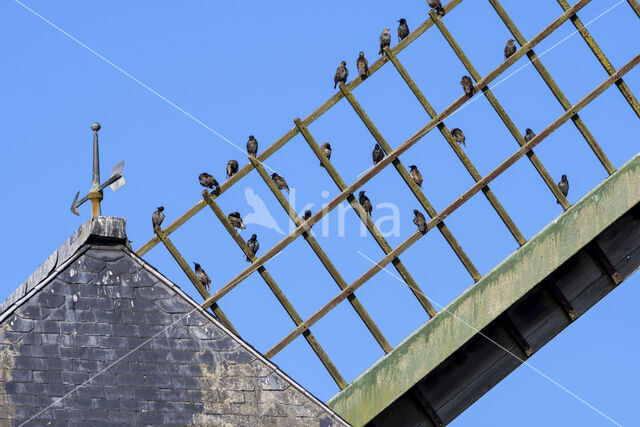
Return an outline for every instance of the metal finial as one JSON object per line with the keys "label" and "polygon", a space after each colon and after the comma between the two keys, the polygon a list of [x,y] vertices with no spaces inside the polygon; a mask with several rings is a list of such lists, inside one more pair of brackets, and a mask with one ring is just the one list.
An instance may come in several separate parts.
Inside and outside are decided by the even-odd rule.
{"label": "metal finial", "polygon": [[100,179],[99,156],[98,135],[98,131],[101,127],[98,122],[94,122],[91,127],[94,132],[93,139],[93,172],[92,187],[92,191],[97,191],[100,184]]}
{"label": "metal finial", "polygon": [[78,207],[88,200],[92,200],[92,216],[101,216],[101,203],[103,196],[102,190],[107,186],[111,186],[112,190],[115,191],[124,185],[125,183],[122,173],[124,162],[123,160],[113,168],[110,178],[105,182],[100,185],[100,170],[99,157],[98,132],[102,127],[97,121],[90,126],[94,133],[93,138],[93,164],[92,185],[90,189],[89,194],[78,201],[79,191],[75,197],[70,210],[75,214],[79,216]]}

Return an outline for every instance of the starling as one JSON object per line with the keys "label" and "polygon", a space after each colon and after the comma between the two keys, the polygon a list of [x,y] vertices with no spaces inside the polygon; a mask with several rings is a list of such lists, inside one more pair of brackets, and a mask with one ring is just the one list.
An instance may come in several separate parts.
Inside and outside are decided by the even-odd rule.
{"label": "starling", "polygon": [[304,213],[303,219],[306,221],[307,220],[310,218],[311,218],[312,214],[311,210],[306,210]]}
{"label": "starling", "polygon": [[239,212],[233,212],[228,215],[228,219],[232,225],[236,228],[242,229],[246,229],[246,227],[243,222]]}
{"label": "starling", "polygon": [[391,42],[391,35],[390,37],[389,29],[385,28],[380,36],[380,49],[379,53],[380,55],[384,55],[384,49],[385,47],[389,47]]}
{"label": "starling", "polygon": [[423,214],[418,210],[414,210],[414,219],[413,221],[414,223],[423,234],[427,231],[426,226],[426,220]]}
{"label": "starling", "polygon": [[[247,241],[247,245],[254,256],[257,252],[259,248],[259,244],[257,240],[257,235],[253,234],[249,240]],[[251,260],[248,256],[246,261],[251,262]]]}
{"label": "starling", "polygon": [[427,0],[427,2],[428,6],[435,10],[439,15],[444,16],[445,12],[440,0]]}
{"label": "starling", "polygon": [[238,164],[237,160],[229,160],[226,167],[226,172],[227,178],[229,178],[236,174],[238,171]]}
{"label": "starling", "polygon": [[[324,153],[327,158],[327,160],[330,160],[332,152],[331,146],[328,142],[324,142],[321,147],[322,152]],[[323,167],[322,161],[320,164],[321,167]]]}
{"label": "starling", "polygon": [[451,130],[451,134],[455,140],[457,142],[465,147],[466,147],[465,140],[466,142],[466,138],[464,134],[461,129],[457,128],[455,128]]}
{"label": "starling", "polygon": [[289,194],[289,188],[284,178],[276,173],[274,172],[271,177],[273,181],[276,185],[279,190],[285,189]]}
{"label": "starling", "polygon": [[365,194],[365,190],[363,190],[359,192],[359,202],[362,206],[367,214],[370,216],[372,215],[372,205],[369,199]]}
{"label": "starling", "polygon": [[470,98],[474,95],[474,89],[471,77],[467,76],[463,76],[461,80],[461,84],[463,88],[466,95]]}
{"label": "starling", "polygon": [[376,144],[372,153],[372,157],[374,165],[378,163],[384,158],[385,154],[382,150],[378,144]]}
{"label": "starling", "polygon": [[506,45],[504,50],[504,54],[505,60],[507,59],[514,54],[517,50],[517,49],[514,43],[516,41],[512,39],[509,39]]}
{"label": "starling", "polygon": [[209,292],[210,289],[211,280],[209,277],[199,264],[194,262],[195,268],[195,272],[197,276],[202,283]]}
{"label": "starling", "polygon": [[[569,189],[569,183],[566,175],[563,174],[561,180],[558,184],[558,186],[563,195],[566,197],[568,193]],[[560,204],[560,201],[557,201],[557,204]]]}
{"label": "starling", "polygon": [[402,18],[397,22],[399,22],[398,33],[398,41],[400,42],[409,35],[410,31],[407,24],[406,19]]}
{"label": "starling", "polygon": [[346,66],[346,62],[344,61],[343,60],[337,69],[334,78],[334,89],[336,88],[339,82],[346,84],[348,76],[348,70]]}
{"label": "starling", "polygon": [[423,183],[423,178],[420,172],[415,165],[411,165],[410,168],[410,175],[418,186],[419,187],[421,188]]}
{"label": "starling", "polygon": [[201,173],[199,176],[199,182],[202,186],[206,188],[219,190],[219,185],[217,181],[210,174],[206,173]]}
{"label": "starling", "polygon": [[529,128],[527,128],[526,131],[524,139],[526,143],[530,141],[536,136],[534,132]]}
{"label": "starling", "polygon": [[165,217],[165,214],[163,213],[164,207],[160,205],[152,215],[152,223],[154,231],[156,227],[160,227]]}
{"label": "starling", "polygon": [[364,55],[364,51],[360,51],[362,52],[359,52],[359,56],[356,62],[357,67],[360,77],[364,80],[368,75],[368,62]]}
{"label": "starling", "polygon": [[254,136],[250,134],[247,144],[246,143],[247,153],[250,155],[256,156],[258,149],[258,143]]}

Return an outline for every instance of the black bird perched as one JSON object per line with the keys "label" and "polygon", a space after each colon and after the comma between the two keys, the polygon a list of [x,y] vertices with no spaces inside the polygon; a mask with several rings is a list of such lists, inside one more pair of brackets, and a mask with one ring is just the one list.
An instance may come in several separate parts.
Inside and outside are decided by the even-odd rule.
{"label": "black bird perched", "polygon": [[418,210],[414,210],[414,217],[413,221],[414,223],[423,234],[427,231],[426,226],[426,220],[423,214]]}
{"label": "black bird perched", "polygon": [[423,178],[420,172],[415,165],[411,165],[410,168],[410,175],[418,186],[421,188],[423,183]]}
{"label": "black bird perched", "polygon": [[306,210],[304,213],[303,219],[306,221],[307,220],[310,218],[311,218],[312,214],[311,210]]}
{"label": "black bird perched", "polygon": [[436,12],[442,16],[444,16],[445,12],[440,0],[427,0],[427,2],[428,6],[435,10],[435,12]]}
{"label": "black bird perched", "polygon": [[471,77],[464,75],[461,80],[461,84],[463,88],[466,95],[470,98],[474,95],[474,89]]}
{"label": "black bird perched", "polygon": [[195,268],[195,272],[197,276],[202,283],[209,292],[210,289],[211,280],[209,277],[206,273],[198,263],[194,262]]}
{"label": "black bird perched", "polygon": [[466,142],[466,138],[462,130],[458,128],[455,128],[451,130],[451,134],[455,140],[457,142],[465,147],[466,147],[465,140]]}
{"label": "black bird perched", "polygon": [[229,160],[226,167],[226,172],[227,178],[229,178],[236,174],[238,171],[238,164],[237,160]]}
{"label": "black bird perched", "polygon": [[406,19],[402,18],[397,22],[399,22],[398,33],[398,41],[400,42],[409,35],[410,31],[406,21]]}
{"label": "black bird perched", "polygon": [[164,207],[160,205],[152,215],[152,223],[154,231],[156,227],[160,227],[165,217],[165,214],[163,213]]}
{"label": "black bird perched", "polygon": [[250,135],[246,145],[247,151],[248,154],[251,155],[256,156],[258,149],[258,143],[254,136]]}
{"label": "black bird perched", "polygon": [[385,155],[383,151],[378,144],[376,144],[372,153],[372,157],[374,165],[378,163],[383,159]]}
{"label": "black bird perched", "polygon": [[359,56],[356,62],[357,67],[360,77],[364,80],[367,76],[368,78],[368,62],[364,55],[364,51],[360,51]]}
{"label": "black bird perched", "polygon": [[379,53],[380,55],[384,55],[384,49],[385,47],[389,47],[391,42],[391,37],[389,31],[389,29],[385,28],[380,36],[380,49]]}
{"label": "black bird perched", "polygon": [[279,190],[285,189],[289,194],[289,188],[284,178],[276,173],[274,172],[271,176],[271,177],[273,181],[276,185]]}
{"label": "black bird perched", "polygon": [[372,205],[369,199],[365,194],[365,190],[363,190],[359,192],[359,202],[362,206],[367,214],[372,217]]}
{"label": "black bird perched", "polygon": [[206,173],[201,173],[199,176],[199,182],[202,186],[206,188],[219,190],[219,185],[217,181],[210,174]]}
{"label": "black bird perched", "polygon": [[529,142],[530,141],[536,136],[534,132],[529,128],[527,128],[526,131],[524,138],[525,142]]}
{"label": "black bird perched", "polygon": [[[259,244],[257,240],[257,235],[253,234],[249,240],[247,241],[247,245],[252,253],[255,255],[257,252],[259,248]],[[251,260],[248,256],[246,261],[251,262]]]}
{"label": "black bird perched", "polygon": [[239,212],[233,212],[228,215],[228,219],[232,225],[236,228],[242,229],[246,229],[246,227],[243,222]]}
{"label": "black bird perched", "polygon": [[517,49],[514,43],[516,41],[512,39],[509,39],[506,45],[504,50],[504,54],[505,60],[515,53]]}
{"label": "black bird perched", "polygon": [[[328,142],[324,142],[321,147],[321,149],[327,158],[329,160],[330,160],[332,152],[331,146]],[[323,167],[322,161],[320,164],[321,167]]]}
{"label": "black bird perched", "polygon": [[[569,183],[566,175],[564,174],[563,173],[561,180],[558,184],[558,186],[563,195],[566,197],[568,193],[569,189]],[[557,204],[560,204],[560,201],[557,201]]]}
{"label": "black bird perched", "polygon": [[346,66],[346,62],[344,61],[343,60],[337,69],[334,78],[334,89],[336,88],[339,82],[346,84],[349,72]]}

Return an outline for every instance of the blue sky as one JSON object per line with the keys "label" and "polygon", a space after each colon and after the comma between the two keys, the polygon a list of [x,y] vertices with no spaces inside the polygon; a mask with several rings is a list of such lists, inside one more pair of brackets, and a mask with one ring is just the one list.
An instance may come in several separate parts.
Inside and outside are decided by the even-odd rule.
{"label": "blue sky", "polygon": [[[4,67],[0,68],[0,192],[5,208],[0,211],[4,239],[0,299],[4,299],[90,215],[86,204],[77,218],[68,211],[76,191],[87,192],[91,177],[91,122],[100,121],[102,179],[123,158],[127,185],[115,194],[107,189],[102,214],[126,217],[129,236],[135,249],[152,237],[150,214],[157,205],[165,205],[166,226],[201,198],[196,175],[206,170],[222,181],[226,162],[233,158],[246,165],[245,154],[201,125],[207,125],[241,148],[252,133],[264,149],[333,94],[333,75],[338,64],[345,59],[353,78],[357,53],[363,49],[371,64],[376,59],[381,28],[391,28],[393,45],[398,18],[405,17],[412,30],[427,18],[425,2],[329,1],[311,3],[122,1],[26,1],[29,7],[200,121],[193,119],[11,0],[0,1],[0,36]],[[640,346],[626,332],[637,325],[633,303],[639,298],[637,274],[530,359],[532,365],[623,425],[635,422],[635,390],[640,374],[633,360]],[[493,426],[552,424],[609,425],[605,419],[527,367],[521,367],[451,424],[465,427],[490,418]],[[391,64],[386,66],[353,92],[391,146],[395,148],[427,122],[427,116]],[[459,78],[467,73],[435,26],[398,56],[437,112],[460,96]],[[212,212],[205,210],[170,237],[188,261],[199,261],[213,279],[213,288],[221,286],[249,264]],[[482,195],[477,195],[445,221],[482,275],[516,249],[516,243]],[[220,303],[245,339],[264,352],[294,327],[256,273]],[[466,0],[443,20],[482,76],[500,65],[509,32],[486,0]],[[305,319],[337,293],[337,287],[301,238],[265,266]],[[546,186],[525,157],[490,186],[527,239],[562,212]],[[400,257],[428,297],[445,306],[473,282],[442,237],[433,231]],[[348,382],[383,355],[349,305],[343,303],[311,329]],[[309,128],[318,142],[332,142],[332,162],[348,184],[369,167],[374,140],[344,99]],[[437,210],[443,209],[474,183],[439,133],[432,132],[400,158],[405,165],[417,164],[425,179],[424,192]],[[567,123],[535,149],[554,180],[567,173],[572,186],[568,200],[574,203],[607,175],[572,123]],[[393,346],[428,319],[406,286],[380,273],[356,293]],[[468,156],[484,176],[518,147],[485,98],[479,99],[444,122],[465,130]],[[614,86],[579,114],[617,168],[639,151],[639,143],[626,137],[639,131],[638,119]],[[528,66],[493,90],[518,128],[539,132],[563,112],[532,66]],[[299,135],[266,162],[294,187],[297,210],[312,202],[314,211],[340,193]],[[573,104],[608,77],[577,33],[546,54],[541,60]],[[348,284],[372,266],[357,250],[376,260],[384,255],[370,236],[360,237],[359,219],[346,208],[344,237],[339,237],[337,212],[329,215],[328,234],[317,238]],[[589,30],[617,69],[637,54],[640,21],[625,1],[590,25]],[[415,231],[412,210],[420,206],[391,167],[364,185],[375,207],[374,220],[390,214],[380,203],[397,205],[401,220],[399,232],[386,238],[395,247]],[[338,390],[304,341],[299,339],[273,359],[289,374],[324,401]],[[556,1],[503,0],[503,6],[528,40],[563,12]],[[252,212],[244,197],[248,188],[261,197],[282,229],[288,230],[287,217],[255,171],[217,200],[224,211]],[[167,251],[158,245],[144,258],[200,301]],[[244,239],[257,232],[262,253],[284,237],[275,231],[255,224],[241,233]],[[585,23],[617,4],[618,0],[594,0],[578,14]],[[575,31],[567,22],[535,49],[540,54]],[[640,72],[634,69],[624,78],[631,90],[640,95]],[[512,69],[528,64],[524,57]]]}

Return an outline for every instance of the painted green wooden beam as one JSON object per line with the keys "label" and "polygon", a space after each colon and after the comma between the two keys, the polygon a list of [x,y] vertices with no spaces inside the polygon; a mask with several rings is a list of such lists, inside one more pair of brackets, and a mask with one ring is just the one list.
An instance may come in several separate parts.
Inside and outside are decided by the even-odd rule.
{"label": "painted green wooden beam", "polygon": [[378,414],[435,368],[462,345],[496,318],[614,222],[640,201],[640,154],[636,156],[580,200],[568,211],[562,214],[485,276],[480,282],[468,289],[440,312],[438,316],[420,327],[400,344],[388,355],[380,360],[329,401],[328,405],[346,420],[355,426],[362,426]]}
{"label": "painted green wooden beam", "polygon": [[[566,122],[575,114],[595,99],[613,84],[618,79],[624,75],[640,63],[640,53],[621,68],[612,76],[608,78],[581,100],[513,154],[481,180],[474,185],[443,210],[435,217],[428,221],[426,225],[427,231],[431,230],[439,223],[478,193],[486,185],[490,183]],[[374,276],[391,262],[424,236],[423,232],[417,231],[379,261],[369,270],[363,274],[344,290],[332,299],[279,342],[264,354],[270,357],[280,351],[308,328],[318,321],[347,297]],[[217,295],[215,294],[201,305],[205,309],[209,303],[216,301]],[[388,163],[388,157],[382,160]],[[231,289],[224,289],[226,284],[223,291],[227,292]]]}
{"label": "painted green wooden beam", "polygon": [[640,19],[640,6],[637,0],[627,0],[628,3],[633,10]]}
{"label": "painted green wooden beam", "polygon": [[[328,203],[308,220],[307,224],[311,226],[322,219],[329,212],[353,194],[359,188],[374,177],[379,171],[386,167],[397,157],[401,155],[417,143],[440,123],[456,111],[470,99],[463,94],[451,104],[377,164],[368,170],[359,178]],[[479,181],[461,197],[429,222],[436,224],[447,216],[467,200],[466,196],[470,197],[479,191],[514,162],[529,151],[569,118],[564,113],[559,119],[526,144],[486,177]],[[474,87],[475,92],[482,90],[519,59],[528,51],[541,42],[571,16],[588,4],[591,0],[581,0],[559,17],[510,57],[477,83]],[[292,242],[306,230],[306,226],[297,228],[261,256],[250,266],[241,272],[204,302],[201,307],[206,308],[229,292],[256,270]],[[590,102],[612,83],[611,77],[575,105],[568,113],[574,114]],[[639,63],[640,57],[636,56],[615,74],[616,79],[622,76]]]}

